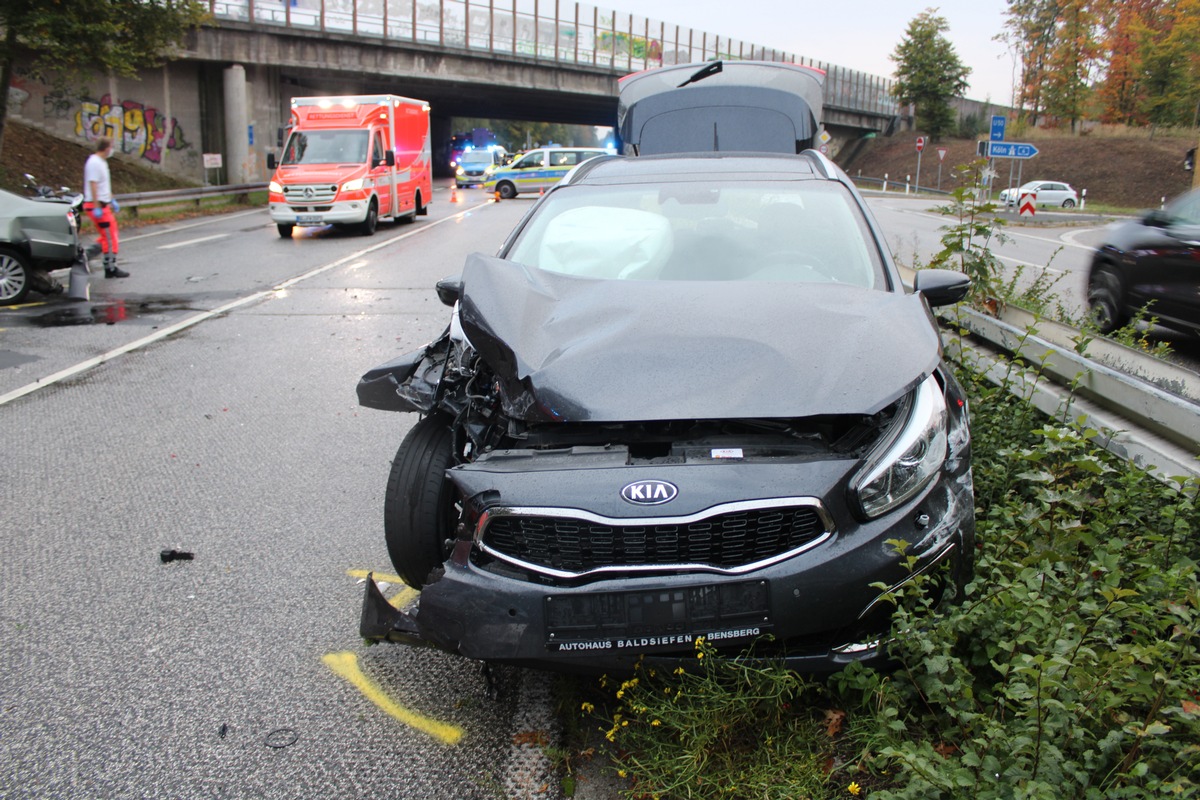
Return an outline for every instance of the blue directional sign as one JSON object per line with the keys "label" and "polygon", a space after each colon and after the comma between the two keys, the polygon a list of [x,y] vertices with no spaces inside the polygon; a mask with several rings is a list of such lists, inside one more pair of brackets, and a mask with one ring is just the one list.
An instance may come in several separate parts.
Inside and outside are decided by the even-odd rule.
{"label": "blue directional sign", "polygon": [[989,158],[1004,158],[1027,159],[1037,155],[1039,151],[1034,145],[1026,143],[1000,142],[993,141],[989,143]]}
{"label": "blue directional sign", "polygon": [[990,141],[1001,142],[1005,140],[1006,116],[1002,115],[993,115],[991,118],[991,130]]}

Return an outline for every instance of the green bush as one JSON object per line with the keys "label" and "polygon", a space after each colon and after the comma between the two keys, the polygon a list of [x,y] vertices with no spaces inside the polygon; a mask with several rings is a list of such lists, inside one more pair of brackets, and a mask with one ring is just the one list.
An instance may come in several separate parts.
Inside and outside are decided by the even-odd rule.
{"label": "green bush", "polygon": [[626,796],[652,798],[807,798],[861,796],[876,798],[1115,798],[1200,796],[1200,590],[1196,568],[1200,520],[1192,482],[1168,485],[1100,449],[1091,432],[1045,419],[1034,408],[972,374],[962,375],[972,400],[978,547],[975,575],[958,606],[928,608],[919,584],[896,598],[895,638],[888,649],[897,666],[886,671],[854,666],[824,681],[809,680],[751,658],[721,660],[700,642],[695,667],[674,675],[640,670],[637,679],[608,686],[609,711],[603,712],[616,766],[632,781]]}

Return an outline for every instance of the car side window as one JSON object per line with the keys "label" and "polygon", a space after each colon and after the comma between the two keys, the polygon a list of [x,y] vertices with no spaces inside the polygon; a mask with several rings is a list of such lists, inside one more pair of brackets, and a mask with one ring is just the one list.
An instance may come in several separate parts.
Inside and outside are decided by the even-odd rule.
{"label": "car side window", "polygon": [[518,162],[515,166],[520,169],[536,168],[544,166],[544,153],[540,151],[538,152],[529,154]]}
{"label": "car side window", "polygon": [[1200,191],[1194,191],[1185,195],[1169,208],[1170,215],[1176,220],[1188,224],[1200,224]]}
{"label": "car side window", "polygon": [[371,155],[372,160],[377,159],[382,163],[385,157],[385,152],[381,135],[378,131],[374,134],[373,141],[373,151]]}
{"label": "car side window", "polygon": [[577,162],[577,153],[573,151],[552,152],[552,166],[574,166]]}

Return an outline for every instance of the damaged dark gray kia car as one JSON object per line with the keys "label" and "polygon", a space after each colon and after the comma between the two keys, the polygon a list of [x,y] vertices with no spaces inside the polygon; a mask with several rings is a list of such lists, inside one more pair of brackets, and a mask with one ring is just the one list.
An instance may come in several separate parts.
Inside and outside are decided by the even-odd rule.
{"label": "damaged dark gray kia car", "polygon": [[[807,672],[885,656],[892,607],[884,593],[923,572],[936,578],[922,584],[949,597],[971,572],[975,522],[966,395],[941,360],[940,338],[928,307],[960,301],[969,284],[958,272],[920,270],[912,293],[906,292],[874,220],[847,176],[818,153],[717,152],[603,157],[585,162],[532,208],[495,257],[473,255],[459,276],[438,284],[439,296],[454,309],[446,333],[424,348],[369,371],[357,386],[361,405],[422,415],[399,447],[386,488],[385,537],[397,574],[422,592],[416,606],[400,612],[369,581],[360,630],[366,638],[435,646],[472,659],[570,671],[624,671],[639,658],[694,661],[694,640],[701,635],[725,652],[755,651]],[[893,540],[907,543],[910,568]]]}

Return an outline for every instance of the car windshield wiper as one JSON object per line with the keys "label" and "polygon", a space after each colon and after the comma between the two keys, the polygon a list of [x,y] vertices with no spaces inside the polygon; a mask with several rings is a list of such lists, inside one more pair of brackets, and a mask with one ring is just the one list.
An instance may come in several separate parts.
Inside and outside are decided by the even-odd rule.
{"label": "car windshield wiper", "polygon": [[702,68],[692,75],[686,80],[676,87],[681,88],[691,83],[697,82],[723,71],[723,62],[718,60],[709,64]]}

